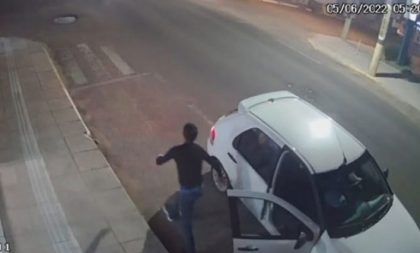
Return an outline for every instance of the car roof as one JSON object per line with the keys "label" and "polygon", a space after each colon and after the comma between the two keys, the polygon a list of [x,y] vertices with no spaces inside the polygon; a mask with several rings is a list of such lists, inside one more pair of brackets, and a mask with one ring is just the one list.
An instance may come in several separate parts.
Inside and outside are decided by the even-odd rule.
{"label": "car roof", "polygon": [[252,97],[241,102],[239,107],[242,111],[245,110],[255,117],[259,119],[275,132],[294,150],[311,165],[314,173],[320,173],[336,169],[345,162],[349,163],[360,157],[366,149],[359,141],[332,119],[310,104],[292,93],[285,91],[280,91]]}

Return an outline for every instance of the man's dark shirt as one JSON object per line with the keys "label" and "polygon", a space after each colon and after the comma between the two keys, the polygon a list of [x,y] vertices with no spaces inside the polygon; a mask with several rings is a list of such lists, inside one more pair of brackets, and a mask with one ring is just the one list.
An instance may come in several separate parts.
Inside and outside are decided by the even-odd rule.
{"label": "man's dark shirt", "polygon": [[165,155],[156,159],[156,163],[160,165],[172,159],[176,161],[179,182],[182,187],[193,188],[202,185],[202,162],[205,161],[208,163],[219,172],[219,168],[217,160],[209,156],[207,152],[203,148],[197,144],[193,143],[185,143],[180,145],[172,147]]}

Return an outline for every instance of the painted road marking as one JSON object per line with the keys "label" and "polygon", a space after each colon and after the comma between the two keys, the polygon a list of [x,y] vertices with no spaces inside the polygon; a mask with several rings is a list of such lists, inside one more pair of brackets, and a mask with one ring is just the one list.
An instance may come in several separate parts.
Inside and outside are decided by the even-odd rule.
{"label": "painted road marking", "polygon": [[72,53],[67,49],[63,49],[61,52],[61,57],[63,62],[65,73],[70,76],[71,80],[72,79],[73,83],[79,86],[84,85],[88,82],[86,77],[80,68],[75,59]]}
{"label": "painted road marking", "polygon": [[293,4],[289,3],[281,2],[281,0],[278,1],[274,0],[260,0],[263,2],[273,4],[280,5],[293,8],[297,8],[300,6]]}
{"label": "painted road marking", "polygon": [[101,46],[102,51],[108,56],[111,61],[119,70],[123,75],[130,75],[136,72],[121,58],[119,54],[116,53],[113,49],[103,46]]}
{"label": "painted road marking", "polygon": [[299,6],[298,5],[282,2],[278,2],[278,4],[284,6],[292,8],[299,8]]}
{"label": "painted road marking", "polygon": [[91,84],[87,86],[77,87],[72,89],[72,91],[77,91],[84,90],[97,87],[115,84],[122,81],[130,80],[135,79],[141,77],[152,75],[151,73],[145,72],[146,73],[141,73],[133,75],[125,76],[104,81]]}
{"label": "painted road marking", "polygon": [[274,0],[262,0],[262,2],[274,4],[278,4],[280,3]]}
{"label": "painted road marking", "polygon": [[158,73],[154,73],[154,76],[159,82],[164,83],[168,83],[168,82],[163,76]]}
{"label": "painted road marking", "polygon": [[111,78],[111,76],[109,72],[107,72],[105,67],[101,60],[97,57],[87,44],[83,43],[76,45],[80,52],[81,52],[93,71],[96,77],[102,80],[106,80]]}
{"label": "painted road marking", "polygon": [[287,46],[288,47],[292,50],[296,52],[306,58],[318,64],[323,64],[320,61],[307,54],[300,51],[291,47]]}
{"label": "painted road marking", "polygon": [[32,188],[38,207],[47,230],[55,252],[58,253],[82,253],[80,246],[68,224],[65,214],[57,197],[50,178],[46,168],[45,162],[38,145],[29,117],[26,104],[24,100],[22,90],[16,68],[15,60],[12,47],[9,40],[5,39],[5,47],[7,66],[13,102],[17,117],[19,131],[23,154]]}
{"label": "painted road marking", "polygon": [[207,117],[207,115],[200,109],[195,105],[193,104],[189,104],[188,107],[189,108],[203,119],[208,125],[213,126],[214,124],[214,122]]}

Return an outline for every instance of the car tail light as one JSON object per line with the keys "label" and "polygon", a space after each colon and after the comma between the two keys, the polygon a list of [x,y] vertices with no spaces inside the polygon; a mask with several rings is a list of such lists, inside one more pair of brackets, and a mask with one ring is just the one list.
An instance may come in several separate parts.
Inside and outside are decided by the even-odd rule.
{"label": "car tail light", "polygon": [[213,146],[214,141],[216,137],[216,130],[214,126],[213,126],[210,131],[210,138],[209,136],[210,140],[210,142]]}

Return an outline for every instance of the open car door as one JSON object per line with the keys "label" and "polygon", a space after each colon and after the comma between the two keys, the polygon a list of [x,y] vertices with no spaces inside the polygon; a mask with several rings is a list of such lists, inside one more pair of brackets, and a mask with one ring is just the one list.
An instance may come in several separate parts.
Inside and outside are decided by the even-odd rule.
{"label": "open car door", "polygon": [[[274,253],[280,252],[285,253],[310,253],[320,234],[320,227],[304,214],[290,204],[279,198],[271,194],[238,190],[228,190],[227,193],[229,201],[233,241],[233,253],[253,252]],[[249,199],[266,204],[266,215],[262,216],[253,214],[244,204]]]}

